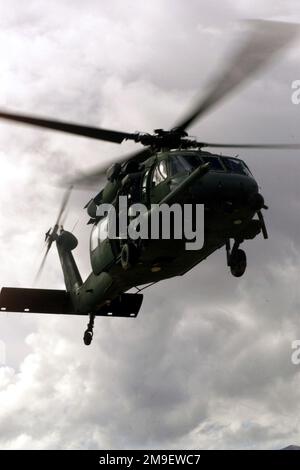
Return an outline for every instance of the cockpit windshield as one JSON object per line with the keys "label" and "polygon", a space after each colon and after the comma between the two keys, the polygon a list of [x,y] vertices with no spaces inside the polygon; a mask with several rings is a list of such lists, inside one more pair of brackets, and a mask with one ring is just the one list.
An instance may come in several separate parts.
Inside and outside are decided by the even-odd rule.
{"label": "cockpit windshield", "polygon": [[191,153],[172,153],[169,158],[169,168],[170,176],[174,176],[183,173],[190,173],[204,163],[209,163],[209,167],[210,171],[223,172],[227,172],[249,176],[252,176],[250,170],[244,162],[234,157],[219,156],[203,152],[200,154],[189,152]]}
{"label": "cockpit windshield", "polygon": [[244,162],[236,158],[228,157],[222,157],[222,161],[225,165],[226,169],[232,173],[240,174],[248,176],[252,176],[250,171]]}
{"label": "cockpit windshield", "polygon": [[224,171],[224,168],[221,163],[219,159],[215,156],[209,155],[205,155],[207,156],[202,156],[202,161],[203,159],[204,163],[209,163],[209,168],[210,170],[219,171]]}

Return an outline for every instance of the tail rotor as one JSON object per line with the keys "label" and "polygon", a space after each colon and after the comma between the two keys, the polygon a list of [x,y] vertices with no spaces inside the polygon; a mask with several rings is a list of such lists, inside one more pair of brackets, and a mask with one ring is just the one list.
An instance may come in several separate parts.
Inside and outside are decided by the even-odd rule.
{"label": "tail rotor", "polygon": [[36,284],[40,277],[43,271],[47,257],[53,242],[57,240],[59,232],[63,230],[63,225],[66,219],[67,213],[67,208],[73,187],[74,186],[70,186],[66,191],[63,197],[59,212],[55,224],[53,228],[49,228],[45,235],[46,250],[43,257],[40,265],[34,280],[34,285]]}

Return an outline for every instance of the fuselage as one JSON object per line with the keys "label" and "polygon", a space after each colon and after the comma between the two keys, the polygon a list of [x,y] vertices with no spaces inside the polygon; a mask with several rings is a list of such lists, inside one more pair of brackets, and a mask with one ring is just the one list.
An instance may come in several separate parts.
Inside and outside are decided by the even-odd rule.
{"label": "fuselage", "polygon": [[[183,191],[176,203],[204,204],[204,243],[202,249],[187,251],[184,240],[146,240],[141,243],[138,260],[132,269],[124,271],[120,262],[120,240],[111,240],[107,238],[101,238],[101,225],[105,223],[105,218],[96,221],[92,229],[91,242],[91,262],[93,271],[90,281],[93,285],[99,280],[99,294],[98,299],[109,300],[133,287],[184,274],[215,251],[223,246],[228,239],[241,240],[253,238],[261,231],[260,222],[253,217],[263,204],[263,199],[258,192],[258,186],[249,169],[244,162],[237,158],[220,156],[200,151],[182,151],[178,150],[159,153],[145,162],[138,171],[132,171],[132,186],[128,185],[132,198],[132,202],[140,201],[148,207],[154,203],[160,203],[200,166],[209,162],[209,171]],[[119,180],[109,181],[101,194],[101,202],[116,204],[116,199],[121,192]]]}

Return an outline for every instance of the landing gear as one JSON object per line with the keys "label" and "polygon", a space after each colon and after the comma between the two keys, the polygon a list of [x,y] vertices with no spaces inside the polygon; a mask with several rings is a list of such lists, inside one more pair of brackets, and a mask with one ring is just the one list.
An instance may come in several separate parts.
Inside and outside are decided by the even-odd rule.
{"label": "landing gear", "polygon": [[227,259],[227,263],[230,268],[231,274],[235,277],[240,277],[245,273],[247,265],[247,261],[246,254],[242,249],[239,249],[239,242],[235,241],[233,248],[230,251],[230,242],[231,241],[227,240],[226,245]]}
{"label": "landing gear", "polygon": [[231,253],[230,266],[231,274],[236,277],[241,277],[245,272],[247,265],[246,253],[242,250],[241,249],[237,249]]}
{"label": "landing gear", "polygon": [[92,341],[93,337],[93,332],[95,315],[94,314],[90,314],[89,317],[89,322],[87,326],[88,327],[84,334],[83,340],[85,345],[90,345]]}

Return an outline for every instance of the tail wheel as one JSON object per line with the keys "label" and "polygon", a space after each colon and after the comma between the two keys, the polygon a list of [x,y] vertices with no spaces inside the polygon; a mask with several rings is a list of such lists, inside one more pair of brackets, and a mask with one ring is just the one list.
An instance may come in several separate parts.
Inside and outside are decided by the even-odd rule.
{"label": "tail wheel", "polygon": [[127,243],[123,245],[121,252],[121,264],[123,269],[126,270],[130,269],[135,263],[136,262],[138,253],[137,254],[137,249],[133,244],[129,244]]}
{"label": "tail wheel", "polygon": [[247,261],[246,254],[243,250],[239,249],[235,249],[232,253],[230,257],[230,266],[231,274],[236,277],[241,277],[245,272],[247,265]]}

